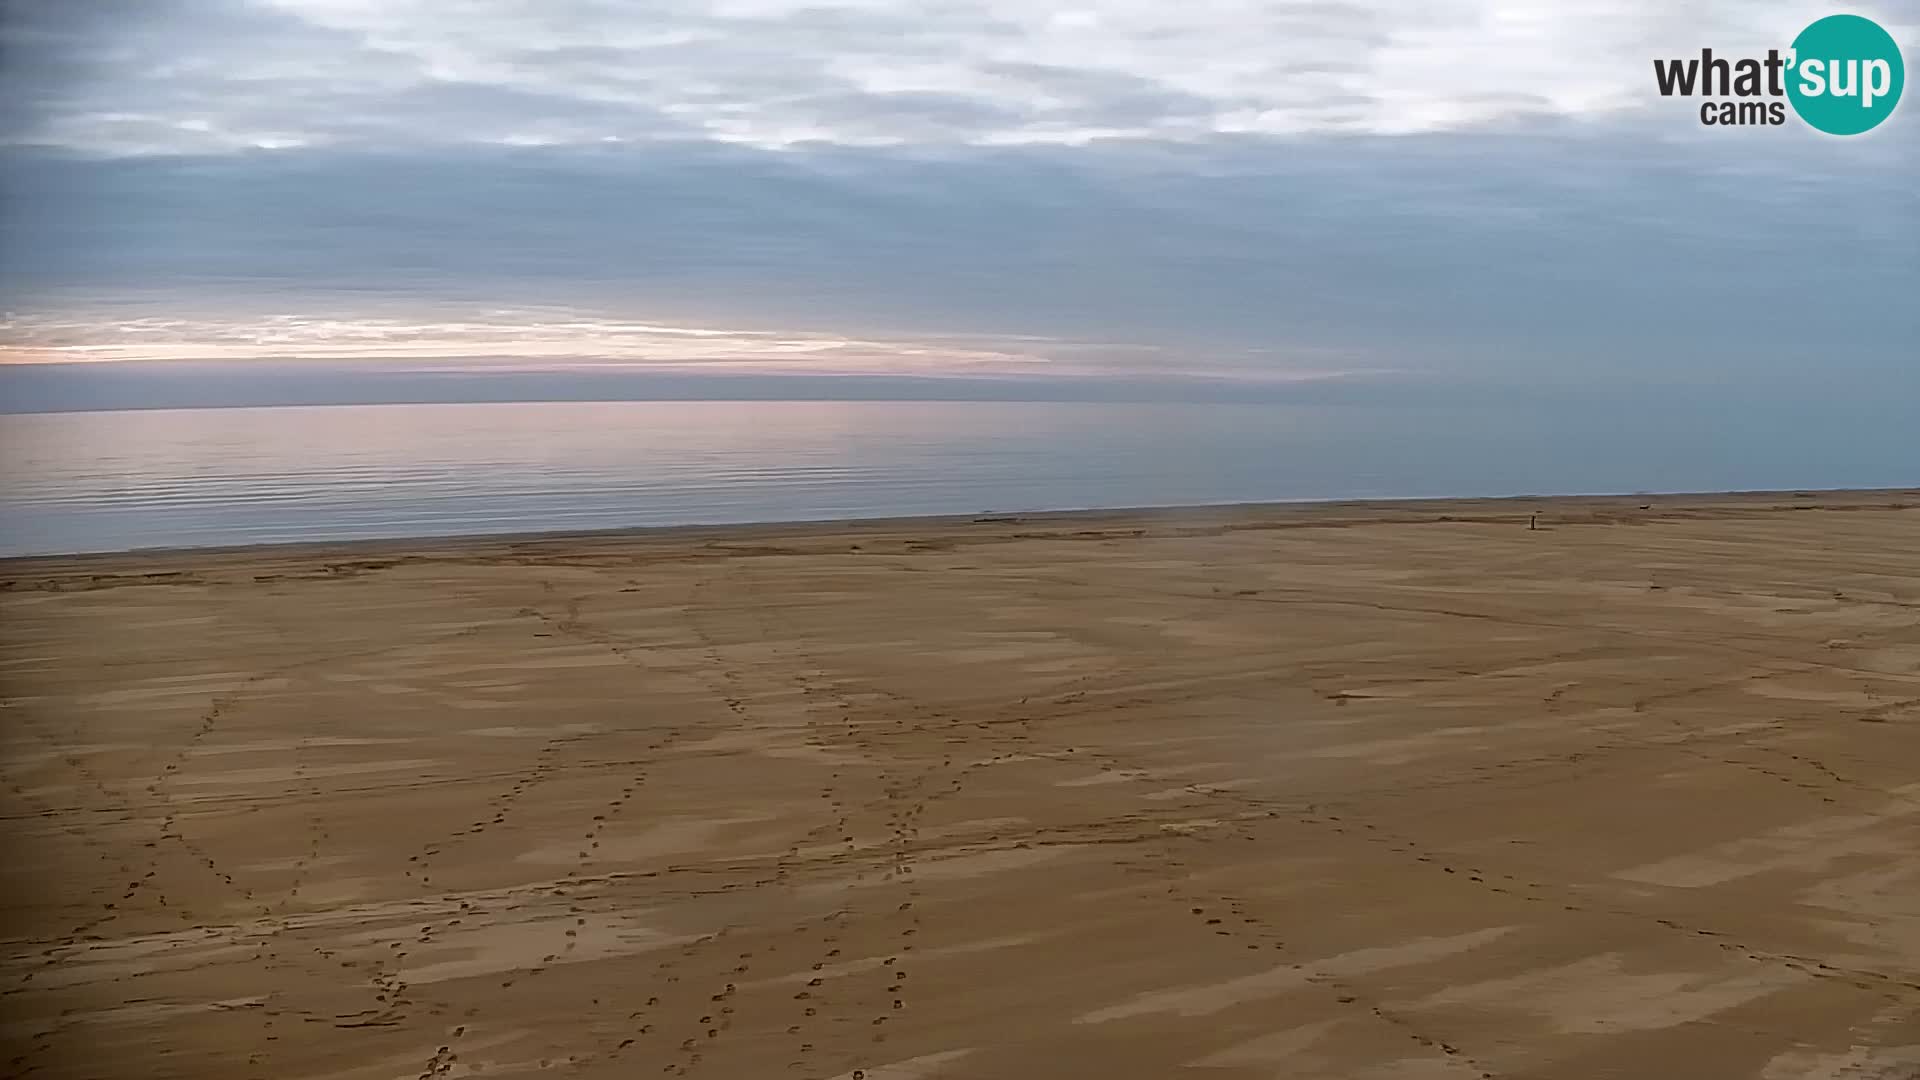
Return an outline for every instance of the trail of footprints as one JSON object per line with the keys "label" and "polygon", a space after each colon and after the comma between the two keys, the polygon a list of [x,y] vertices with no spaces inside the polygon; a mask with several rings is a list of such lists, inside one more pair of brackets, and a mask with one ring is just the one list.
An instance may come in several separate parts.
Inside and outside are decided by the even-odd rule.
{"label": "trail of footprints", "polygon": [[[730,980],[706,993],[707,1001],[692,1033],[683,1033],[677,1048],[669,1051],[661,1040],[674,1033],[662,1031],[663,996],[674,997],[683,992],[666,990],[681,985],[680,967],[730,936],[726,927],[678,947],[656,965],[650,986],[661,993],[650,994],[639,1008],[629,1011],[624,1018],[626,1034],[602,1050],[571,1056],[566,1063],[574,1071],[589,1065],[613,1063],[632,1051],[649,1053],[662,1062],[662,1072],[684,1075],[705,1060],[704,1046],[731,1028],[738,982],[752,970],[752,952],[739,953],[729,970]],[[748,722],[752,719],[735,673],[723,663],[717,644],[695,618],[703,582],[696,582],[683,608],[694,637],[701,642],[708,661],[706,671],[718,672],[723,684],[716,687],[720,700],[737,721]],[[600,832],[636,793],[645,777],[644,770],[595,818],[582,837],[576,870],[568,874],[571,879],[584,872],[598,846]],[[628,660],[632,651],[612,635],[587,627],[578,620],[577,601],[571,601],[564,621],[544,616],[560,630],[606,646]],[[685,732],[677,728],[648,747],[651,752],[660,753]],[[783,877],[785,869],[776,864],[774,878]]]}
{"label": "trail of footprints", "polygon": [[[285,967],[280,950],[280,938],[288,930],[290,909],[298,900],[322,845],[330,837],[318,813],[321,791],[313,776],[309,760],[311,740],[303,737],[297,741],[293,750],[292,784],[299,794],[299,803],[309,809],[305,819],[306,847],[296,859],[286,894],[276,905],[256,901],[253,891],[236,885],[231,877],[219,871],[211,858],[203,859],[206,867],[260,908],[264,932],[257,939],[254,961],[262,972],[275,973]],[[262,1008],[262,1046],[248,1057],[248,1063],[258,1074],[267,1070],[269,1053],[280,1037],[275,1024],[284,1011],[274,999],[279,994],[277,990],[269,992],[266,1006]],[[330,961],[335,953],[318,944],[310,947],[321,961]],[[285,980],[277,975],[272,981],[277,985]]]}
{"label": "trail of footprints", "polygon": [[[425,894],[455,899],[457,908],[448,918],[419,925],[412,944],[431,945],[437,934],[457,931],[467,919],[480,914],[473,904],[442,888],[434,879],[436,859],[467,839],[506,823],[525,794],[556,774],[563,751],[591,733],[581,732],[552,738],[537,752],[529,769],[518,775],[508,788],[489,799],[485,807],[492,812],[442,840],[425,846],[408,860],[413,868],[404,872]],[[404,941],[389,942],[389,957],[375,962],[367,979],[381,1008],[355,1019],[347,1026],[392,1026],[407,1019],[406,1009],[414,1003],[408,994],[409,985],[400,973],[410,953]],[[461,1023],[450,1032],[447,1043],[438,1047],[418,1075],[426,1079],[444,1075],[459,1061],[455,1047],[469,1024]],[[470,1007],[462,1018],[469,1023],[475,1019],[479,1010]],[[503,988],[513,985],[514,974],[503,981]],[[436,1006],[432,1015],[442,1015],[444,1010]]]}
{"label": "trail of footprints", "polygon": [[[111,855],[103,842],[76,825],[68,830],[101,855],[103,862],[116,864],[129,879],[119,898],[101,903],[98,914],[77,925],[45,951],[43,964],[27,973],[8,993],[28,992],[35,976],[66,961],[82,942],[102,940],[101,930],[133,909],[143,897],[156,907],[170,912],[190,929],[198,929],[194,910],[172,901],[157,881],[161,868],[157,855],[166,844],[176,847],[256,908],[263,918],[271,917],[271,909],[218,865],[206,850],[186,836],[180,825],[180,810],[170,790],[172,779],[217,727],[219,719],[238,704],[238,693],[217,696],[198,718],[190,732],[144,789],[151,805],[162,810],[153,838],[141,842],[141,849],[147,852],[145,868],[138,873],[124,858]],[[26,1053],[15,1057],[10,1065],[29,1072],[37,1059],[51,1050],[53,1040],[84,1021],[83,1014],[67,1015],[35,1035]],[[125,805],[125,798],[111,789],[79,755],[66,755],[61,759],[110,806]],[[261,1009],[263,1045],[277,1041],[274,1024],[278,1010]],[[256,940],[258,960],[267,958],[272,949],[271,932]],[[264,1049],[255,1051],[248,1062],[257,1066]],[[45,740],[46,736],[30,721],[28,727]],[[52,808],[41,804],[44,816],[53,816]],[[209,927],[205,932],[211,936],[220,932]],[[16,795],[27,795],[15,785]]]}
{"label": "trail of footprints", "polygon": [[[616,795],[593,814],[581,832],[574,865],[552,892],[557,899],[569,899],[567,914],[570,921],[556,950],[529,967],[508,973],[501,983],[502,990],[541,975],[555,965],[565,963],[578,947],[580,930],[586,926],[585,908],[575,895],[589,876],[605,831],[624,812],[647,780],[647,770],[642,767],[629,776]],[[476,836],[506,822],[525,795],[559,771],[561,752],[579,741],[596,737],[604,738],[635,733],[624,729],[611,732],[579,732],[550,740],[537,757],[534,765],[488,805],[493,816],[476,821],[446,841],[426,847],[417,858],[421,888],[437,892],[433,878],[433,858],[464,837]],[[538,618],[558,632],[607,648],[624,661],[635,662],[634,650],[616,636],[593,627],[580,620],[577,597],[566,601],[566,614],[560,618],[528,607],[520,613]],[[458,1043],[478,1017],[478,1009],[468,1009],[464,1019],[421,1068],[420,1080],[431,1080],[449,1073],[459,1061]],[[602,1053],[570,1056],[562,1063],[576,1069],[593,1062],[616,1059],[656,1028],[644,1019],[660,999],[653,995],[646,1006],[627,1015],[628,1021],[641,1021],[633,1033]],[[675,726],[653,735],[645,750],[657,756],[689,733],[686,726]],[[431,943],[433,933],[457,928],[462,920],[458,916],[437,925],[430,923],[421,927],[418,942]],[[671,960],[663,962],[659,976],[670,984],[679,982]],[[713,937],[682,947],[682,959]],[[730,695],[726,704],[737,714],[743,714],[740,702]],[[467,901],[459,901],[461,916],[473,910]]]}
{"label": "trail of footprints", "polygon": [[[574,865],[566,871],[564,883],[554,886],[553,897],[567,900],[567,925],[555,950],[528,967],[508,973],[501,983],[502,990],[540,976],[558,964],[565,964],[578,949],[580,931],[587,925],[586,910],[576,895],[591,872],[605,832],[627,809],[649,777],[644,766],[631,773],[613,798],[592,814],[579,835]],[[551,739],[538,754],[532,767],[487,804],[493,815],[476,821],[444,842],[426,847],[416,859],[421,888],[434,892],[433,859],[464,837],[477,836],[506,823],[525,795],[559,772],[562,752],[583,740],[636,733],[628,728],[608,732],[579,732]],[[559,632],[606,648],[624,661],[635,662],[633,650],[617,638],[583,623],[578,615],[578,598],[566,600],[566,615],[558,618],[529,607],[521,613],[538,618]],[[420,1070],[420,1080],[432,1080],[449,1074],[459,1061],[458,1045],[470,1026],[479,1019],[479,1009],[472,1007]],[[458,915],[444,922],[420,926],[418,943],[431,943],[434,934],[458,928],[472,906],[462,899]],[[645,747],[649,754],[659,755],[688,733],[684,726],[673,726],[653,735]],[[570,1056],[564,1063],[577,1068],[595,1060],[616,1058],[637,1041],[631,1036],[606,1053]],[[643,1023],[637,1035],[652,1034],[652,1025]],[[629,1020],[644,1017],[644,1009],[629,1014]]]}
{"label": "trail of footprints", "polygon": [[[753,970],[754,952],[745,949],[732,956],[723,982],[690,991],[705,997],[691,1026],[661,1032],[662,995],[650,995],[641,1009],[631,1012],[626,1019],[636,1023],[629,1035],[596,1057],[601,1060],[616,1059],[645,1040],[664,1074],[685,1075],[697,1069],[706,1059],[707,1048],[733,1027],[738,986]],[[695,613],[705,607],[700,598],[708,583],[704,580],[694,583],[684,609],[688,625],[707,659],[705,670],[718,675],[717,697],[736,721],[751,724],[755,719],[745,702],[748,695],[735,670],[725,662],[717,638],[702,625]],[[723,928],[688,943],[657,965],[653,984],[661,990],[681,984],[680,965],[731,942],[731,928]],[[787,869],[777,861],[771,880],[782,879]],[[675,1034],[680,1036],[676,1043],[667,1043]]]}
{"label": "trail of footprints", "polygon": [[[1196,927],[1228,946],[1237,945],[1247,951],[1270,951],[1288,959],[1292,951],[1282,934],[1249,911],[1250,903],[1239,896],[1197,889],[1192,869],[1179,853],[1181,843],[1200,841],[1190,838],[1171,837],[1132,856],[1122,856],[1122,865],[1164,884],[1166,900],[1184,909]],[[1369,995],[1349,981],[1316,967],[1312,961],[1293,958],[1286,960],[1308,983],[1330,993],[1340,1005],[1361,1009],[1423,1049],[1436,1052],[1474,1070],[1481,1080],[1496,1080],[1496,1074],[1456,1044],[1429,1031]],[[1110,753],[1072,745],[1066,749],[1071,756],[1087,759],[1105,772],[1126,776],[1131,781],[1171,782],[1152,770],[1128,765]],[[1245,805],[1246,798],[1202,784],[1180,785],[1195,796],[1221,798]],[[1227,822],[1225,835],[1244,840],[1255,840],[1246,820]],[[1279,817],[1281,811],[1269,809],[1264,816]]]}
{"label": "trail of footprints", "polygon": [[[251,901],[255,898],[250,889],[236,884],[231,876],[220,870],[209,854],[186,837],[180,827],[178,804],[171,791],[171,782],[193,754],[215,730],[221,717],[237,704],[238,695],[224,695],[214,699],[186,740],[146,787],[146,793],[155,804],[164,808],[155,839],[142,845],[150,851],[170,842],[186,851],[191,858]],[[141,879],[131,883],[121,901],[129,901],[156,876],[158,864],[151,861]],[[164,893],[154,890],[154,900],[159,907],[170,907],[182,921],[192,925],[193,913],[182,905],[170,905]]]}
{"label": "trail of footprints", "polygon": [[[480,817],[446,839],[426,846],[408,861],[416,867],[405,875],[415,879],[423,891],[434,894],[439,891],[433,880],[433,859],[468,838],[480,836],[495,827],[505,825],[526,795],[554,776],[561,768],[560,755],[579,742],[609,734],[596,731],[581,731],[553,737],[536,753],[531,766],[517,776],[508,787],[488,800],[486,808],[492,815]],[[606,635],[593,632],[578,621],[577,599],[567,602],[568,616],[560,619],[530,607],[518,610],[521,616],[538,619],[562,633],[585,638],[610,649],[623,659],[632,660],[631,651],[615,643]],[[621,805],[632,795],[630,790],[622,792]],[[550,593],[551,583],[545,583]],[[650,748],[659,749],[663,743]]]}
{"label": "trail of footprints", "polygon": [[[54,939],[44,951],[42,964],[22,975],[18,984],[0,992],[0,998],[28,991],[36,976],[60,964],[82,941],[97,937],[96,931],[119,916],[120,905],[135,898],[145,888],[165,907],[166,897],[153,883],[157,868],[151,860],[138,876],[124,849],[111,848],[73,812],[65,812],[14,779],[8,785],[13,797],[32,810],[37,818],[57,824],[57,828],[95,856],[102,866],[101,882],[94,887],[83,908],[97,911]],[[81,756],[58,755],[61,761],[104,796],[107,806],[123,807],[126,800],[112,796]],[[21,719],[20,728],[57,753],[63,741],[47,732],[34,710],[22,710],[14,714]],[[105,899],[115,880],[125,880],[119,899]],[[146,843],[147,849],[157,846],[158,840]]]}
{"label": "trail of footprints", "polygon": [[[1719,949],[1758,962],[1781,966],[1817,978],[1842,981],[1902,1005],[1912,1005],[1920,988],[1920,980],[1863,969],[1845,968],[1810,957],[1772,952],[1742,943],[1710,928],[1625,907],[1593,904],[1554,886],[1516,876],[1487,871],[1374,824],[1324,810],[1299,815],[1296,808],[1240,792],[1203,785],[1185,785],[1191,791],[1276,816],[1285,816],[1380,846],[1494,894],[1513,898],[1523,902],[1552,906],[1568,912],[1601,914],[1661,927],[1665,930],[1711,940]],[[1817,765],[1810,759],[1795,757],[1805,765]],[[1724,760],[1724,764],[1743,765],[1748,763]],[[1109,761],[1116,766],[1120,764],[1108,754]]]}
{"label": "trail of footprints", "polygon": [[[689,1029],[682,1028],[683,1035],[673,1052],[675,1057],[663,1064],[662,1072],[684,1076],[698,1067],[705,1059],[706,1047],[734,1026],[736,988],[753,970],[754,952],[748,950],[736,953],[736,961],[728,971],[726,980],[716,987],[708,986],[702,1013]],[[704,945],[729,941],[730,929],[723,927],[720,931],[692,943],[681,951],[679,960],[692,959]],[[677,961],[669,959],[660,965],[660,978],[666,984],[677,984],[681,977],[673,973]],[[650,1000],[650,1005],[657,1004],[658,998]]]}
{"label": "trail of footprints", "polygon": [[1669,931],[1710,940],[1717,948],[1755,962],[1782,966],[1816,978],[1843,981],[1863,991],[1876,993],[1896,1003],[1911,1004],[1920,990],[1920,981],[1868,970],[1838,967],[1812,957],[1767,951],[1733,939],[1723,932],[1674,918],[1650,914],[1630,908],[1583,902],[1549,885],[1460,863],[1402,836],[1392,834],[1371,823],[1349,820],[1328,813],[1320,818],[1309,817],[1302,820],[1327,824],[1398,852],[1450,875],[1457,875],[1487,891],[1528,902],[1556,906],[1565,911],[1600,914],[1659,926]]}
{"label": "trail of footprints", "polygon": [[[158,853],[171,844],[250,907],[261,929],[251,936],[257,971],[270,976],[288,965],[279,940],[287,928],[288,907],[297,899],[327,834],[316,813],[307,816],[307,843],[294,862],[288,894],[276,905],[263,899],[253,888],[239,881],[183,829],[180,806],[170,790],[175,776],[217,729],[219,721],[238,705],[241,695],[237,692],[217,696],[143,790],[160,815],[152,838],[139,843],[147,854],[147,865],[137,878],[122,856],[117,865],[130,879],[118,899],[102,903],[98,914],[55,943],[41,970],[62,962],[83,941],[101,939],[99,931],[145,898],[211,939],[237,929],[198,925],[200,917],[190,907],[172,902],[158,882]],[[245,1060],[258,1076],[269,1070],[266,1055],[280,1038],[276,1022],[289,1014],[304,1020],[322,1019],[286,1007],[272,990],[254,1011],[261,1021],[261,1041]],[[307,740],[301,740],[294,749],[293,782],[308,806],[317,806],[318,786],[313,782],[307,757]],[[40,1035],[30,1053],[12,1061],[14,1068],[29,1067],[33,1058],[48,1051],[53,1037],[77,1025],[84,1018],[77,1013]],[[110,805],[124,802],[81,760],[70,756],[68,762]],[[77,834],[106,861],[113,861],[104,843],[80,830]],[[319,960],[330,961],[336,954],[317,943],[308,947]],[[11,993],[27,990],[36,971],[27,973]],[[271,673],[254,676],[249,683],[271,678]]]}
{"label": "trail of footprints", "polygon": [[[1473,1070],[1481,1080],[1497,1080],[1497,1074],[1458,1045],[1430,1031],[1403,1014],[1391,1009],[1350,981],[1315,966],[1314,962],[1295,959],[1289,962],[1306,982],[1331,994],[1338,1004],[1361,1010],[1425,1050],[1437,1052]],[[1265,950],[1288,956],[1289,944],[1279,932],[1249,913],[1246,901],[1228,894],[1195,894],[1187,912],[1201,928],[1229,943],[1237,943],[1252,951]]]}
{"label": "trail of footprints", "polygon": [[[1780,966],[1817,978],[1840,981],[1904,1006],[1911,1006],[1919,996],[1920,980],[1867,970],[1841,967],[1812,957],[1766,951],[1733,939],[1722,932],[1676,919],[1618,906],[1593,904],[1553,886],[1513,875],[1489,871],[1371,823],[1324,809],[1300,814],[1293,808],[1241,792],[1188,784],[1189,790],[1253,809],[1264,808],[1269,816],[1285,816],[1381,847],[1494,894],[1575,913],[1595,913],[1662,927],[1667,931],[1712,941],[1718,949],[1755,962]],[[1105,754],[1108,767],[1119,767],[1119,761]]]}
{"label": "trail of footprints", "polygon": [[[1179,840],[1170,838],[1168,843],[1148,848],[1137,867],[1165,884],[1166,898],[1184,908],[1198,929],[1220,939],[1223,945],[1237,945],[1248,951],[1270,951],[1290,958],[1291,950],[1285,936],[1249,911],[1249,902],[1234,895],[1197,889],[1189,866],[1178,853]],[[1436,1051],[1471,1068],[1483,1080],[1496,1080],[1496,1074],[1457,1045],[1420,1027],[1408,1018],[1390,1009],[1349,981],[1315,967],[1312,961],[1293,958],[1286,960],[1305,981],[1332,994],[1339,1004],[1362,1010],[1425,1050]],[[1156,779],[1151,770],[1128,766],[1108,753],[1070,746],[1069,751],[1093,761],[1104,771],[1123,773],[1134,781]],[[1199,796],[1226,797],[1238,803],[1246,800],[1204,785],[1185,785],[1186,789]],[[1228,835],[1247,840],[1255,839],[1243,820],[1228,824]],[[1279,811],[1269,811],[1267,816],[1279,816]]]}
{"label": "trail of footprints", "polygon": [[[0,998],[32,992],[36,977],[62,964],[86,941],[100,938],[96,931],[120,915],[119,905],[135,897],[153,878],[154,868],[150,863],[143,877],[134,877],[134,865],[126,860],[124,851],[116,852],[85,827],[14,779],[8,782],[12,795],[44,821],[59,822],[58,828],[101,861],[101,882],[95,886],[82,908],[99,911],[47,943],[39,965],[23,973],[16,984],[0,993]],[[64,1016],[51,1020],[47,1026],[13,1042],[17,1053],[8,1060],[9,1074],[23,1076],[32,1071],[43,1056],[51,1052],[55,1041],[80,1023],[79,1018]],[[122,805],[124,801],[113,797],[79,755],[57,755],[62,762],[105,797],[109,806]],[[32,709],[16,713],[22,720],[21,728],[57,752],[63,741],[47,733]],[[118,901],[105,899],[119,879],[130,879]],[[149,892],[164,901],[164,894],[149,886]],[[65,740],[70,745],[79,740]]]}
{"label": "trail of footprints", "polygon": [[1769,952],[1732,939],[1720,931],[1624,907],[1588,903],[1553,886],[1512,875],[1491,872],[1371,823],[1323,809],[1300,814],[1296,808],[1236,791],[1199,785],[1187,785],[1189,790],[1277,817],[1284,816],[1383,848],[1490,892],[1526,903],[1548,905],[1567,912],[1600,914],[1627,919],[1712,941],[1718,948],[1753,961],[1781,966],[1818,978],[1839,980],[1897,1003],[1911,1004],[1920,990],[1920,981],[1868,970],[1844,968],[1811,957]]}
{"label": "trail of footprints", "polygon": [[[1193,871],[1179,853],[1179,839],[1170,837],[1167,843],[1148,846],[1142,853],[1122,857],[1123,865],[1165,884],[1165,896],[1170,902],[1183,907],[1199,929],[1221,940],[1223,945],[1237,945],[1248,951],[1271,951],[1287,956],[1291,950],[1280,933],[1249,912],[1249,903],[1240,897],[1195,889]],[[1495,1080],[1495,1074],[1455,1044],[1428,1031],[1369,996],[1347,980],[1315,968],[1312,962],[1295,959],[1289,961],[1307,983],[1332,993],[1339,1004],[1362,1009],[1424,1049],[1438,1052],[1473,1069],[1482,1080]],[[1104,772],[1126,776],[1131,781],[1173,782],[1151,770],[1127,765],[1117,757],[1090,747],[1066,746],[1067,755],[1089,761]],[[1226,824],[1226,835],[1245,840],[1255,839],[1244,820]],[[1198,797],[1223,797],[1229,794],[1202,784],[1179,785]],[[1278,811],[1268,811],[1267,816],[1278,816]]]}
{"label": "trail of footprints", "polygon": [[[785,1033],[792,1041],[791,1069],[842,1071],[817,1063],[831,1037],[843,1058],[858,1059],[843,1032],[820,1028],[824,1018],[884,994],[867,1023],[869,1045],[886,1041],[886,1026],[906,1010],[907,957],[920,930],[919,890],[912,882],[911,849],[926,802],[910,796],[928,790],[937,765],[908,780],[885,768],[870,784],[879,789],[863,802],[852,796],[853,768],[833,765],[820,793],[822,820],[788,847],[768,878],[751,884],[755,887],[785,887],[792,883],[792,865],[800,861],[803,847],[818,843],[838,844],[844,856],[857,856],[862,849],[856,816],[877,814],[885,830],[883,866],[856,870],[856,881],[880,871],[884,880],[864,887],[884,892],[855,891],[863,910],[840,908],[801,926],[789,948],[813,940],[813,955],[801,984],[793,990]],[[665,1074],[684,1075],[697,1071],[736,1022],[738,985],[751,973],[757,956],[750,950],[737,953],[724,983],[706,988],[702,1014],[687,1027],[662,1034],[651,1018],[662,1006],[657,994],[627,1017],[639,1026],[598,1059],[614,1059],[660,1033],[669,1056],[660,1067]],[[807,703],[807,743],[829,753],[873,750],[876,732],[863,722],[845,692],[817,672],[824,670],[812,657],[797,654],[789,679]],[[854,919],[892,918],[897,949],[869,972],[828,977],[827,968],[843,961],[845,933]],[[694,610],[720,610],[714,604],[689,604],[689,620],[720,682],[721,701],[739,720],[754,722],[738,671],[725,661],[718,638],[691,616]],[[724,928],[685,946],[659,965],[656,978],[662,988],[679,984],[678,966],[724,944],[730,933]],[[760,642],[777,641],[760,608],[751,611]],[[898,735],[907,729],[908,717],[896,710],[881,725]]]}
{"label": "trail of footprints", "polygon": [[[817,1051],[815,1028],[823,1009],[832,1010],[824,969],[842,955],[842,941],[850,911],[842,907],[802,926],[798,937],[817,936],[816,954],[803,985],[791,994],[793,1012],[784,1031],[792,1040],[794,1058],[789,1067],[805,1069]],[[797,665],[790,668],[789,683],[802,694],[808,743],[830,755],[855,743],[858,727],[852,704],[844,695],[812,678]],[[829,765],[829,779],[821,792],[823,820],[787,849],[767,884],[784,886],[791,883],[791,863],[799,859],[802,842],[823,841],[840,843],[844,854],[853,855],[859,848],[853,808],[847,801],[841,765]],[[737,669],[726,661],[717,636],[693,618],[692,622],[712,666],[721,677],[724,703],[740,720],[755,720],[743,700],[748,696]],[[733,1025],[733,981],[711,998],[720,1014],[715,1026],[705,1027],[679,1045],[685,1060],[668,1067],[675,1074],[686,1074],[704,1061],[699,1042],[716,1039]],[[776,640],[763,612],[757,606],[749,609],[758,639],[764,643]],[[753,958],[751,953],[741,953],[733,974],[744,977]],[[815,715],[822,708],[831,713],[823,719]],[[719,610],[707,604],[705,610]]]}

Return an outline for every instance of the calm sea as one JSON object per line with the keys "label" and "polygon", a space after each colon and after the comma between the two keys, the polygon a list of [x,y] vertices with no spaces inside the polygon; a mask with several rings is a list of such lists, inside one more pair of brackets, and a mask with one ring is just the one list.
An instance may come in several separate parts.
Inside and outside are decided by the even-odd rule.
{"label": "calm sea", "polygon": [[1910,468],[1892,468],[1883,449],[1865,462],[1810,457],[1758,432],[1744,439],[1656,423],[1636,433],[1612,420],[1589,426],[1486,410],[1361,406],[864,401],[860,402],[655,402],[326,406],[59,413],[0,417],[5,466],[0,502],[0,553],[25,554],[293,541],[927,514],[1343,498],[1910,484]]}

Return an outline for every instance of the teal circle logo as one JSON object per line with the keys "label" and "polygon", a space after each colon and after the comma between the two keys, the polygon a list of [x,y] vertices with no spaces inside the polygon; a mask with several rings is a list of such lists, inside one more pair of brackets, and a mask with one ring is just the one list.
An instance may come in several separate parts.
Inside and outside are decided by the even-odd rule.
{"label": "teal circle logo", "polygon": [[1793,41],[1786,93],[1796,113],[1813,128],[1832,135],[1856,135],[1872,129],[1892,114],[1904,87],[1904,64],[1900,48],[1889,33],[1872,20],[1849,14],[1824,17],[1807,26]]}

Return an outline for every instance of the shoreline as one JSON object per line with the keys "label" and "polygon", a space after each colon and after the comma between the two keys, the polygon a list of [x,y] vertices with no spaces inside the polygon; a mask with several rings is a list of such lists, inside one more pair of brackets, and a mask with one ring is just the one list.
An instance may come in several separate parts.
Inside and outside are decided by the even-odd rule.
{"label": "shoreline", "polygon": [[993,533],[992,527],[1020,526],[1048,536],[1060,530],[1096,526],[1209,531],[1270,527],[1338,527],[1353,524],[1487,522],[1520,512],[1574,512],[1556,524],[1626,520],[1605,512],[1638,513],[1637,521],[1715,513],[1808,510],[1903,509],[1920,505],[1920,487],[1609,494],[1470,496],[1313,500],[761,521],[732,523],[631,526],[581,530],[430,534],[336,540],[302,540],[186,547],[145,547],[111,551],[0,556],[0,588],[9,587],[11,577],[70,566],[74,568],[140,561],[171,563],[253,557],[411,556],[425,558],[479,554],[503,546],[519,549],[624,543],[645,546],[683,542],[892,535],[904,531],[957,529]]}

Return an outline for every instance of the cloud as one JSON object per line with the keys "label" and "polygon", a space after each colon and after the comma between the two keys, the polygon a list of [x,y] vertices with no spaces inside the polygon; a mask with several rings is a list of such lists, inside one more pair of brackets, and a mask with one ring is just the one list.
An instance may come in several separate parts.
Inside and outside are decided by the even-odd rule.
{"label": "cloud", "polygon": [[7,204],[34,208],[4,220],[5,286],[18,309],[102,328],[151,315],[232,323],[276,317],[463,322],[454,309],[548,305],[595,319],[888,343],[942,341],[957,333],[1125,345],[1108,364],[1172,371],[1275,370],[1338,349],[1341,368],[1530,371],[1533,377],[1724,377],[1765,365],[1818,364],[1837,371],[1893,362],[1919,340],[1911,241],[1920,231],[1920,209],[1895,161],[1914,152],[1910,135],[1845,142],[1775,130],[1743,140],[1650,139],[1634,128],[1462,133],[1282,141],[1226,137],[1173,150],[1147,143],[934,150],[824,147],[789,153],[684,140],[637,147],[448,148],[406,154],[338,151],[120,160],[20,159],[8,173]]}
{"label": "cloud", "polygon": [[[1703,130],[1690,108],[1651,93],[1651,56],[1766,49],[1821,12],[1792,0],[1763,3],[1509,3],[977,2],[470,0],[457,20],[428,0],[17,0],[0,23],[9,163],[0,178],[0,275],[16,345],[128,348],[154,316],[198,326],[160,351],[212,355],[276,337],[292,317],[360,344],[353,327],[464,325],[476,309],[546,307],[599,323],[726,328],[734,361],[766,360],[765,338],[842,344],[803,357],[872,366],[890,356],[939,356],[948,366],[1042,360],[1104,373],[1256,376],[1316,369],[1514,374],[1540,379],[1724,379],[1793,368],[1860,377],[1912,352],[1920,211],[1907,181],[1920,141],[1910,110],[1867,138],[1838,140],[1786,129]],[[539,315],[512,346],[521,356],[574,355],[581,341]],[[597,354],[671,362],[676,341],[596,336]],[[1870,11],[1910,41],[1920,5]]]}
{"label": "cloud", "polygon": [[[1727,53],[1782,45],[1826,6],[1801,0],[1673,5],[1654,0],[1287,2],[1119,0],[1069,4],[1014,0],[856,0],[826,7],[810,0],[471,0],[453,13],[439,0],[95,0],[16,0],[0,28],[8,62],[8,141],[108,155],[470,143],[524,146],[699,138],[753,146],[1081,144],[1099,138],[1194,140],[1219,135],[1413,134],[1658,115],[1648,62],[1710,45]],[[1920,7],[1908,0],[1869,9],[1905,41],[1920,27]]]}

